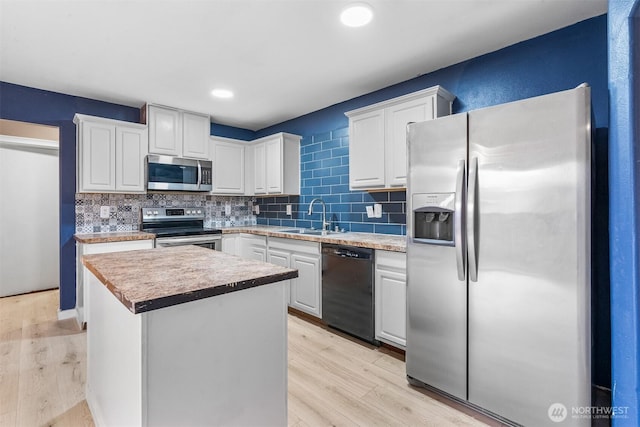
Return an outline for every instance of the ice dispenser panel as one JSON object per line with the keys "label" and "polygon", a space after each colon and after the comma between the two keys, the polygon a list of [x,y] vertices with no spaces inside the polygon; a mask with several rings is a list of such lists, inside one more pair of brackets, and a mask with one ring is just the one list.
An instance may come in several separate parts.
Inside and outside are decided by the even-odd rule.
{"label": "ice dispenser panel", "polygon": [[413,229],[414,227],[413,239],[415,242],[431,244],[453,246],[454,244],[454,215],[455,193],[430,193],[428,194],[415,194],[412,201],[413,207]]}

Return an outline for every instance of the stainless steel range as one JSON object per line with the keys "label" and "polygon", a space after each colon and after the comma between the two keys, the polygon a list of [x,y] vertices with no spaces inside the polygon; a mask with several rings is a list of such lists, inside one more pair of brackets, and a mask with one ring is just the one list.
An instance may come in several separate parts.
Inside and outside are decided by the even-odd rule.
{"label": "stainless steel range", "polygon": [[204,227],[205,212],[203,208],[194,207],[178,208],[169,208],[153,207],[153,208],[141,208],[141,231],[153,233],[156,235],[156,247],[163,247],[187,245],[195,245],[204,247],[215,250],[221,250],[222,231],[219,229]]}

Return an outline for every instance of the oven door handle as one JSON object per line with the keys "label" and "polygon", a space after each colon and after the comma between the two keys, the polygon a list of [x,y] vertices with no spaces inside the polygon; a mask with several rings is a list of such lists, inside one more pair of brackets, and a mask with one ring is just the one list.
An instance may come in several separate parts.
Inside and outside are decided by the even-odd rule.
{"label": "oven door handle", "polygon": [[214,236],[216,237],[209,236],[204,237],[194,237],[172,238],[168,238],[156,239],[156,246],[161,247],[174,246],[196,244],[209,243],[213,243],[221,240],[223,236]]}

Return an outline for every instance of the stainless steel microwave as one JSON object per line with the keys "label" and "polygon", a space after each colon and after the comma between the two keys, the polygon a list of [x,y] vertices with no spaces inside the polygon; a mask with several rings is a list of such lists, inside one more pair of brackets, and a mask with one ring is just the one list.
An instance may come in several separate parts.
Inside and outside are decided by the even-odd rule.
{"label": "stainless steel microwave", "polygon": [[147,190],[154,190],[181,191],[212,191],[212,161],[189,159],[170,156],[152,155],[148,155],[146,165]]}

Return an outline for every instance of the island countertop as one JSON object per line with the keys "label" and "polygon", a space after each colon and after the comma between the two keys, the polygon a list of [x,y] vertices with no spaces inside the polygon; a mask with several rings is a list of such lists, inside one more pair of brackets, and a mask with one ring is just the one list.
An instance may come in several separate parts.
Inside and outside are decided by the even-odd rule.
{"label": "island countertop", "polygon": [[136,314],[253,287],[298,277],[297,270],[253,260],[245,259],[197,246],[182,246],[133,251],[86,255],[82,257],[82,262],[130,312]]}

